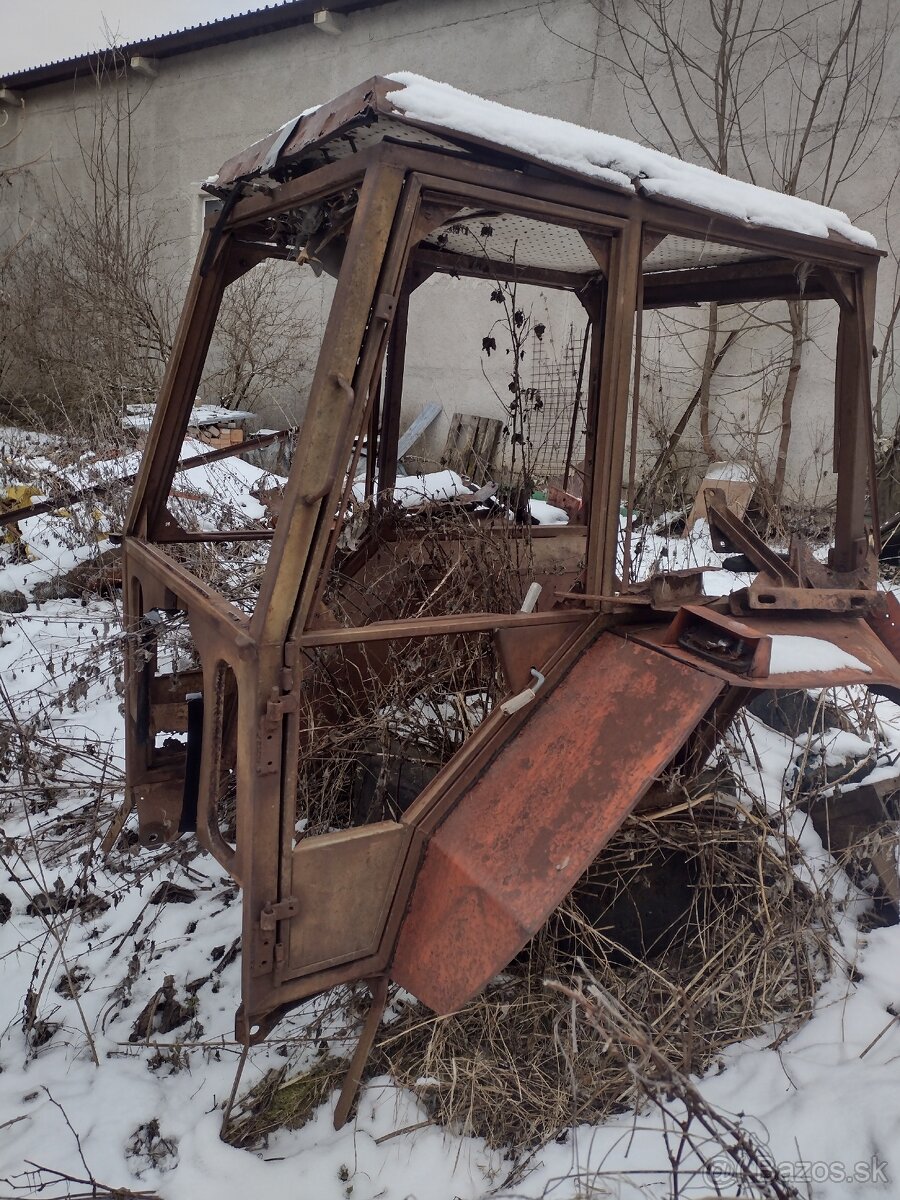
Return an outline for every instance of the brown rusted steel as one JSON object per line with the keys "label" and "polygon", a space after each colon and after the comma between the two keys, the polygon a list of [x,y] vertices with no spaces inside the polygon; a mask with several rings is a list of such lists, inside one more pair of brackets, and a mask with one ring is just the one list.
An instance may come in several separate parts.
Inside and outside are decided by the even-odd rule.
{"label": "brown rusted steel", "polygon": [[[900,913],[900,877],[891,835],[900,814],[897,776],[874,783],[835,789],[800,804],[808,812],[814,828],[829,851],[836,855],[855,851],[858,856],[868,860],[877,879],[880,898],[892,907],[895,917]],[[885,837],[885,830],[892,831]]]}
{"label": "brown rusted steel", "polygon": [[[652,626],[631,627],[623,634],[647,646],[657,647],[666,654],[703,669],[735,686],[772,689],[817,688],[855,683],[870,686],[900,686],[900,664],[863,617],[836,615],[824,611],[819,614],[790,615],[765,613],[746,614],[734,621],[731,645],[724,646],[720,660],[716,661],[711,649],[705,656],[699,652],[700,646],[673,640],[672,627]],[[850,665],[818,670],[813,664],[807,669],[773,674],[766,672],[757,673],[740,663],[740,651],[736,643],[751,634],[756,638],[770,638],[782,635],[814,639],[819,643],[826,642],[858,660],[860,667]],[[714,617],[721,621],[732,620],[705,607],[697,612],[707,621]],[[816,653],[814,642],[811,647],[811,656]]]}
{"label": "brown rusted steel", "polygon": [[346,1123],[361,1081],[366,1062],[374,1041],[386,1005],[389,981],[386,975],[370,982],[372,994],[370,1008],[338,1098],[333,1117],[334,1129],[340,1129]]}
{"label": "brown rusted steel", "polygon": [[705,492],[706,509],[713,546],[718,552],[739,552],[747,556],[758,571],[766,571],[776,582],[779,587],[797,586],[799,582],[797,575],[789,565],[767,546],[749,525],[735,514],[728,505],[723,491],[717,488],[707,488]]}
{"label": "brown rusted steel", "polygon": [[529,629],[552,625],[577,623],[583,619],[581,614],[571,611],[551,610],[546,612],[505,614],[497,613],[476,613],[439,617],[420,618],[413,621],[379,622],[360,626],[313,629],[295,639],[298,646],[318,646],[362,643],[439,636],[463,632],[486,632],[514,628]]}
{"label": "brown rusted steel", "polygon": [[[127,782],[145,844],[160,845],[195,825],[197,839],[243,887],[242,1006],[235,1023],[239,1038],[259,1041],[292,1005],[332,986],[365,979],[376,990],[364,1041],[373,1038],[390,976],[440,1012],[458,1007],[502,968],[537,929],[666,765],[697,768],[753,689],[858,682],[900,694],[900,608],[876,595],[866,496],[871,444],[867,396],[876,253],[847,241],[754,226],[683,203],[650,197],[403,116],[386,97],[401,85],[376,77],[229,160],[211,189],[227,206],[204,236],[122,538],[124,605],[129,635],[125,693]],[[416,286],[435,272],[558,287],[576,293],[589,317],[584,397],[587,420],[580,526],[501,532],[522,551],[521,595],[535,579],[544,587],[534,612],[491,612],[477,595],[468,613],[397,619],[384,599],[365,598],[367,583],[381,568],[419,560],[415,525],[382,534],[396,468],[409,307],[430,291]],[[830,562],[821,564],[797,541],[785,559],[713,499],[710,524],[752,560],[759,574],[749,588],[718,600],[702,595],[700,571],[664,572],[625,588],[617,578],[619,516],[636,325],[641,307],[776,296],[829,296],[840,310],[836,380],[837,527]],[[176,541],[221,543],[267,531],[184,532],[167,509],[171,486],[221,300],[229,285],[269,257],[321,264],[338,279],[259,595],[251,613],[236,607],[165,552]],[[310,660],[324,655],[363,713],[369,684],[386,679],[429,638],[476,638],[501,668],[505,691],[399,817],[306,837],[297,828],[298,773],[312,724],[336,720],[310,675]],[[538,258],[492,263],[444,248],[439,238],[473,210],[576,231],[588,252],[583,271],[558,268]],[[770,657],[782,634],[820,638],[860,659],[861,667],[772,675]],[[651,270],[652,250],[670,235],[736,247],[739,261],[668,272]],[[376,502],[362,542],[341,558],[362,439],[367,439],[366,493]],[[159,640],[171,615],[186,621],[197,660],[180,676],[161,668]],[[361,596],[356,626],[330,606],[334,563]],[[450,525],[440,546],[453,564],[461,558],[464,535]],[[337,1114],[346,1117],[360,1075],[362,1045]],[[235,792],[235,824],[223,822],[227,787]]]}
{"label": "brown rusted steel", "polygon": [[847,612],[864,613],[878,607],[878,594],[875,589],[876,571],[876,556],[866,551],[855,567],[843,572],[817,562],[801,539],[793,536],[789,556],[785,558],[772,551],[746,521],[738,517],[729,507],[721,489],[709,488],[704,492],[713,547],[721,552],[739,551],[760,571],[749,588],[732,596],[732,607],[735,612],[758,610]]}
{"label": "brown rusted steel", "polygon": [[[539,666],[546,663],[572,639],[573,626],[569,624],[551,624],[536,626],[507,626],[497,630],[494,637],[494,647],[509,690],[514,695],[534,685],[533,671]],[[587,624],[591,614],[584,614],[575,627]]]}
{"label": "brown rusted steel", "polygon": [[879,604],[875,610],[868,614],[867,621],[877,634],[880,639],[896,659],[900,662],[900,602],[892,591],[879,592]]}
{"label": "brown rusted steel", "polygon": [[[615,588],[619,511],[622,486],[630,377],[631,344],[641,265],[642,223],[638,220],[614,243],[604,315],[607,329],[599,349],[602,355],[598,396],[599,410],[590,494],[585,590],[589,592],[609,592]],[[592,359],[591,388],[597,386]]]}
{"label": "brown rusted steel", "polygon": [[391,976],[439,1013],[455,1011],[513,957],[560,902],[710,708],[723,686],[719,681],[606,633],[577,660],[557,688],[546,697],[431,837],[399,938]]}

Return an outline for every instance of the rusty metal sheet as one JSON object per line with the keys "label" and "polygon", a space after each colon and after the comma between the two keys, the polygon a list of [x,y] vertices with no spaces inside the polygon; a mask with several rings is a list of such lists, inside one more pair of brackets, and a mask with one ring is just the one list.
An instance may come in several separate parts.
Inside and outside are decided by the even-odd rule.
{"label": "rusty metal sheet", "polygon": [[[532,669],[547,664],[556,652],[580,632],[575,625],[556,624],[539,627],[511,627],[497,630],[494,636],[495,650],[510,692],[515,694],[534,684]],[[586,612],[582,617],[585,627],[590,621],[592,614]]]}
{"label": "rusty metal sheet", "polygon": [[860,616],[822,614],[803,616],[764,614],[742,614],[739,624],[761,637],[776,635],[801,636],[828,642],[870,667],[868,671],[846,667],[825,671],[808,671],[772,674],[768,672],[741,674],[706,660],[679,644],[668,644],[671,626],[630,627],[625,635],[646,646],[657,648],[684,663],[697,666],[736,686],[771,689],[817,688],[850,684],[900,686],[900,664],[866,620]]}
{"label": "rusty metal sheet", "polygon": [[891,904],[896,912],[900,909],[900,877],[891,836],[877,837],[878,832],[895,826],[897,809],[896,798],[900,788],[900,779],[894,778],[854,787],[842,793],[836,788],[834,794],[816,796],[801,805],[809,814],[814,828],[829,851],[837,856],[857,848],[870,862],[878,883],[876,894]]}
{"label": "rusty metal sheet", "polygon": [[411,829],[387,820],[373,825],[340,831],[301,841],[292,853],[292,894],[298,901],[298,915],[290,922],[289,947],[285,978],[300,976],[373,953],[377,948],[396,883],[411,836]]}
{"label": "rusty metal sheet", "polygon": [[318,146],[338,138],[357,126],[364,125],[374,119],[376,113],[386,114],[393,107],[384,99],[387,91],[402,86],[377,77],[373,77],[350,89],[331,101],[295,118],[226,161],[219,170],[214,186],[219,188],[239,180],[250,179],[288,160],[296,158]]}
{"label": "rusty metal sheet", "polygon": [[469,790],[430,839],[399,936],[391,975],[439,1014],[456,1010],[505,966],[546,920],[723,691],[721,681],[618,637],[604,633],[585,653]]}
{"label": "rusty metal sheet", "polygon": [[880,594],[881,603],[878,608],[867,616],[867,623],[875,632],[894,658],[900,662],[900,604],[893,592],[885,592]]}

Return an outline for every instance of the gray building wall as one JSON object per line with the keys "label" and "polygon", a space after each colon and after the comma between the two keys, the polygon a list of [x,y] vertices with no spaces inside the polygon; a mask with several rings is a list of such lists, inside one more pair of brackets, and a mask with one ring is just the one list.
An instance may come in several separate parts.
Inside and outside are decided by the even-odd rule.
{"label": "gray building wall", "polygon": [[[227,158],[304,108],[336,95],[370,75],[408,69],[505,103],[628,136],[649,117],[624,101],[622,83],[603,56],[615,47],[603,39],[595,0],[398,0],[394,3],[349,14],[341,36],[327,36],[309,24],[163,59],[152,81],[132,74],[133,133],[137,151],[137,187],[163,216],[172,263],[183,279],[199,242],[204,208],[199,184]],[[488,301],[486,285],[442,280],[424,285],[413,304],[407,394],[410,417],[432,398],[443,404],[445,419],[433,428],[422,454],[438,455],[451,411],[497,413],[498,407],[484,370],[503,394],[503,357],[485,362],[480,342],[496,315]],[[80,170],[75,124],[89,131],[96,100],[94,80],[85,78],[29,91],[22,110],[8,110],[0,138],[0,172],[24,165],[0,195],[3,212],[0,230],[24,230],[40,220],[59,180],[76,180]],[[830,396],[822,394],[833,340],[828,326],[809,347],[795,407],[791,476],[797,485],[809,471],[810,453],[821,441],[821,420],[830,416]],[[693,389],[697,341],[666,348],[666,339],[657,337],[643,376],[649,403],[678,414]],[[880,204],[900,161],[897,131],[889,120],[877,161],[847,182],[842,200],[853,216]],[[725,451],[740,453],[742,433],[756,420],[755,400],[737,399],[733,372],[717,386],[713,415]],[[582,319],[575,301],[534,295],[527,302],[559,334]],[[260,414],[264,422],[302,412],[308,378],[300,377],[295,390],[273,397]],[[314,345],[330,299],[328,282],[305,289]],[[790,135],[790,111],[772,96],[772,145]],[[642,451],[651,455],[655,444],[648,434]],[[881,306],[888,306],[890,286],[884,286]],[[897,403],[891,394],[889,414],[892,424]],[[771,147],[757,147],[760,161]]]}

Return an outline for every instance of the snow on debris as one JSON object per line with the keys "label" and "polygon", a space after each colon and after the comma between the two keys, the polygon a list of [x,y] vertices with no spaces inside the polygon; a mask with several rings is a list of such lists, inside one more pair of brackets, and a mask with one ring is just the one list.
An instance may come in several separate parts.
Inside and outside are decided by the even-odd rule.
{"label": "snow on debris", "polygon": [[[207,426],[242,422],[253,418],[255,414],[247,410],[230,409],[222,405],[202,404],[193,407],[188,425],[189,428],[203,428]],[[122,427],[138,432],[149,431],[156,411],[156,403],[126,405],[126,412],[121,421]]]}
{"label": "snow on debris", "polygon": [[448,501],[469,494],[470,490],[457,473],[451,470],[446,470],[417,476],[401,476],[397,477],[393,493],[394,500],[405,508],[416,507],[430,500],[435,502]]}
{"label": "snow on debris", "polygon": [[[283,486],[287,479],[255,465],[237,455],[228,458],[203,464],[177,472],[173,480],[173,490],[184,490],[226,503],[243,512],[249,519],[261,520],[265,513],[264,507],[252,493],[261,487]],[[209,446],[197,439],[187,438],[183,444],[181,461],[209,452]]]}
{"label": "snow on debris", "polygon": [[[404,508],[416,508],[428,502],[446,502],[472,493],[472,487],[466,484],[458,474],[450,469],[418,475],[397,476],[392,494],[395,502]],[[362,503],[365,499],[365,477],[358,477],[353,486],[353,494],[356,501]]]}
{"label": "snow on debris", "polygon": [[[531,1199],[598,1193],[655,1200],[671,1196],[668,1139],[654,1111],[624,1112],[599,1125],[578,1124],[531,1159],[532,1171],[505,1188],[510,1162],[478,1138],[438,1127],[423,1104],[383,1075],[365,1081],[355,1118],[338,1133],[332,1127],[332,1096],[301,1130],[279,1130],[260,1151],[237,1150],[218,1139],[223,1103],[231,1088],[241,1048],[232,1039],[232,1019],[240,994],[240,899],[230,879],[211,857],[133,849],[134,818],[109,858],[80,861],[87,844],[95,847],[122,800],[123,734],[119,695],[121,611],[113,600],[59,600],[0,616],[0,676],[19,721],[28,721],[62,753],[52,792],[25,795],[14,773],[0,786],[0,1180],[5,1194],[58,1195],[68,1188],[51,1170],[81,1180],[89,1170],[102,1186],[72,1184],[75,1194],[145,1194],[169,1200],[239,1200],[313,1195],[318,1200],[474,1200],[499,1191]],[[900,981],[900,925],[872,929],[862,924],[871,903],[832,862],[804,813],[783,813],[804,852],[802,880],[827,882],[834,895],[834,975],[821,986],[810,1021],[786,1039],[776,1029],[735,1045],[697,1085],[703,1096],[761,1138],[803,1195],[822,1200],[898,1195],[897,1076],[900,1024],[894,1016]],[[292,1011],[267,1042],[250,1050],[241,1091],[289,1060],[294,1070],[313,1064],[321,1040],[335,1037],[349,1055],[357,1029],[336,1027],[320,998]],[[776,814],[782,814],[784,777],[798,746],[748,715],[758,753],[749,757],[734,740],[724,746],[736,776]],[[29,562],[0,562],[0,589],[31,587],[51,567],[64,568],[88,550],[60,538]],[[879,730],[892,756],[900,752],[900,710],[888,700],[877,700]],[[183,1022],[165,1031],[154,998],[168,976],[183,1010]],[[74,899],[76,907],[44,916],[33,902],[39,892]],[[837,650],[816,638],[781,638],[803,643],[804,667]],[[232,484],[249,489],[257,469],[233,459]],[[839,731],[839,749],[861,751],[870,743]],[[699,1177],[681,1194],[697,1197],[716,1189]],[[30,1006],[37,1018],[30,1034],[22,1027]],[[47,516],[22,523],[28,538]],[[695,537],[695,555],[709,552],[703,535]],[[54,517],[59,533],[73,527],[70,518]],[[133,1032],[150,1005],[144,1034]]]}
{"label": "snow on debris", "polygon": [[825,640],[808,636],[774,634],[770,636],[772,642],[770,666],[770,675],[789,674],[797,672],[828,672],[842,670],[853,670],[871,674],[871,667],[860,659]]}
{"label": "snow on debris", "polygon": [[688,202],[752,225],[768,226],[826,238],[832,231],[862,246],[876,248],[876,240],[871,234],[854,226],[843,212],[734,179],[622,138],[558,119],[513,108],[409,72],[396,72],[387,77],[404,86],[386,96],[405,117],[479,137],[543,160],[554,165],[652,197]]}
{"label": "snow on debris", "polygon": [[530,499],[529,504],[530,516],[540,525],[566,525],[570,522],[568,515],[563,509],[544,501],[537,499]]}
{"label": "snow on debris", "polygon": [[753,474],[749,464],[737,462],[717,462],[710,465],[704,476],[705,481],[719,480],[733,482],[753,482]]}

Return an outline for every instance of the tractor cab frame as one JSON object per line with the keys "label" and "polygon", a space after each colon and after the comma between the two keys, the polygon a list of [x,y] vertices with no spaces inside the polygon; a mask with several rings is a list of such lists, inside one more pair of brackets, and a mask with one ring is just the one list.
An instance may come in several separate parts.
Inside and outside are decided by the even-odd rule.
{"label": "tractor cab frame", "polygon": [[[374,1035],[389,980],[395,980],[438,1013],[457,1009],[510,961],[547,918],[665,768],[702,760],[753,690],[858,683],[889,690],[900,687],[895,616],[876,589],[877,553],[869,383],[878,251],[833,231],[824,237],[742,220],[691,201],[667,197],[604,170],[590,176],[525,150],[407,111],[401,82],[376,77],[291,123],[227,163],[208,189],[223,202],[206,227],[122,537],[128,643],[126,701],[127,782],[147,848],[191,831],[243,889],[242,993],[236,1033],[244,1043],[263,1039],[290,1006],[336,985],[368,980],[375,998],[359,1054]],[[378,520],[395,486],[410,308],[421,284],[435,275],[535,284],[577,296],[589,321],[580,516],[567,526],[532,529],[522,594],[537,580],[544,588],[533,610],[480,611],[397,619],[379,612],[350,623],[328,607],[331,572],[360,578],[382,548]],[[798,539],[778,554],[714,491],[706,496],[714,544],[746,555],[756,575],[749,587],[715,600],[703,594],[700,572],[662,572],[642,581],[623,577],[620,510],[626,486],[626,449],[637,403],[642,315],[708,301],[733,304],[776,299],[823,299],[835,305],[837,337],[833,403],[837,484],[833,545],[824,563]],[[170,492],[223,295],[238,279],[273,257],[335,273],[334,294],[274,530],[188,530],[171,512]],[[392,648],[476,636],[486,639],[502,671],[503,696],[399,816],[305,837],[295,821],[297,775],[317,698],[308,685],[311,656],[331,653],[352,682],[379,672]],[[257,597],[249,612],[202,582],[173,552],[192,541],[227,549],[248,538],[271,545]],[[821,639],[845,652],[838,669],[771,672],[772,646],[784,635]],[[187,622],[196,660],[190,671],[173,672],[158,653],[157,624],[175,612]],[[357,479],[363,479],[371,526],[348,552],[342,539]],[[237,803],[233,835],[224,834],[220,811],[226,779]],[[474,228],[491,227],[490,256],[473,249]],[[401,561],[415,539],[400,528],[390,550]],[[158,745],[160,728],[187,734],[178,744]],[[496,536],[511,536],[506,517]]]}

